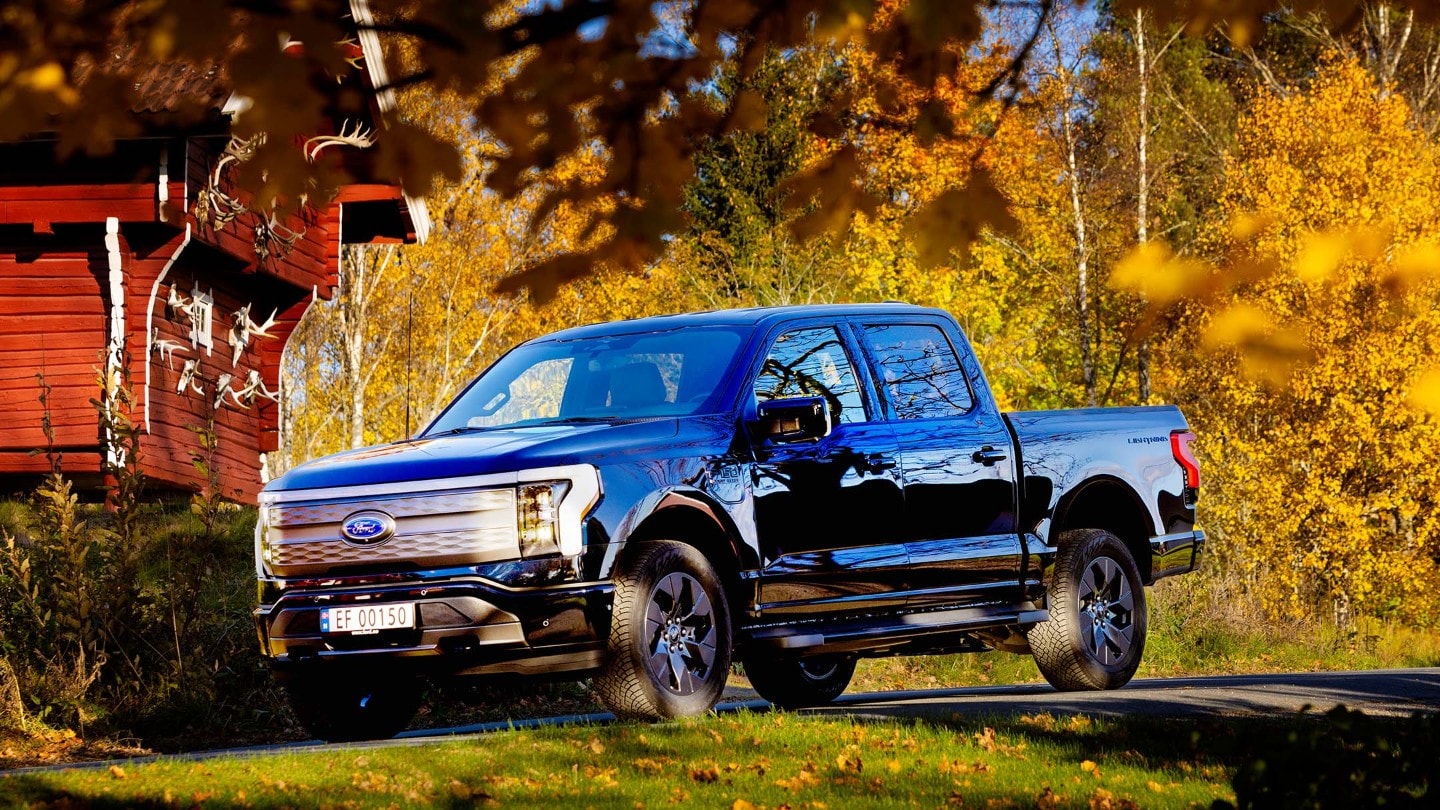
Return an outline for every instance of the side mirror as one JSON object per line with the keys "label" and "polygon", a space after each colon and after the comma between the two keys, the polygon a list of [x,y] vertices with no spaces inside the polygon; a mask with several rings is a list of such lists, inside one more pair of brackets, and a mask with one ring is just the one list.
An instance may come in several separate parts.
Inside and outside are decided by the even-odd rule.
{"label": "side mirror", "polygon": [[830,434],[832,427],[831,416],[826,400],[822,397],[799,397],[794,398],[770,400],[759,404],[757,410],[758,419],[754,426],[754,435],[759,439],[783,443],[818,439]]}

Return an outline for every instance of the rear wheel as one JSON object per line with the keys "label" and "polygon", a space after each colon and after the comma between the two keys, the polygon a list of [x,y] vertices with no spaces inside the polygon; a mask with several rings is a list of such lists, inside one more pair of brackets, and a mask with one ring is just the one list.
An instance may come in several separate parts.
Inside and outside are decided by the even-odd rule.
{"label": "rear wheel", "polygon": [[1128,683],[1139,666],[1146,639],[1147,614],[1143,581],[1128,549],[1116,536],[1103,530],[1085,529],[1062,533],[1048,594],[1049,620],[1033,626],[1026,635],[1040,672],[1056,688],[1063,691],[1116,689]]}
{"label": "rear wheel", "polygon": [[819,656],[808,658],[780,658],[752,654],[745,657],[745,672],[755,690],[765,699],[776,706],[784,708],[798,708],[826,705],[834,701],[848,686],[854,674],[856,663],[854,659],[840,656]]}
{"label": "rear wheel", "polygon": [[703,714],[714,706],[723,691],[731,660],[731,627],[728,603],[718,577],[704,556],[694,547],[672,541],[655,541],[641,546],[616,577],[612,623],[605,667],[595,679],[594,688],[601,701],[620,718],[657,719]]}
{"label": "rear wheel", "polygon": [[335,669],[335,671],[292,673],[282,682],[289,702],[297,718],[309,733],[327,742],[339,742],[390,738],[404,730],[414,718],[421,701],[421,682],[411,677],[386,678],[373,675],[363,675],[357,671]]}

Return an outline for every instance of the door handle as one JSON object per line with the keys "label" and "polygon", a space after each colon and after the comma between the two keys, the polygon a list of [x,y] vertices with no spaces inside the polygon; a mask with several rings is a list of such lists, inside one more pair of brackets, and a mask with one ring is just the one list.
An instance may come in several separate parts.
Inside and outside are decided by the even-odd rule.
{"label": "door handle", "polygon": [[887,456],[881,453],[870,453],[865,456],[865,462],[867,469],[874,471],[890,470],[897,467],[897,463],[893,457]]}
{"label": "door handle", "polygon": [[991,466],[1008,458],[1008,453],[1003,450],[998,450],[990,446],[986,446],[981,449],[974,452],[972,456],[973,461],[987,466]]}

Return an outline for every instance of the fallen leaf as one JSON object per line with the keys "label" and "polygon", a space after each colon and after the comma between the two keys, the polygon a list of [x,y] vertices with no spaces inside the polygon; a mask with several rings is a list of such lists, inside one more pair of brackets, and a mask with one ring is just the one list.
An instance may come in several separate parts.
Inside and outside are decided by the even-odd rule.
{"label": "fallen leaf", "polygon": [[691,780],[701,783],[712,783],[717,781],[719,777],[719,772],[716,767],[712,766],[707,768],[693,769],[689,773]]}

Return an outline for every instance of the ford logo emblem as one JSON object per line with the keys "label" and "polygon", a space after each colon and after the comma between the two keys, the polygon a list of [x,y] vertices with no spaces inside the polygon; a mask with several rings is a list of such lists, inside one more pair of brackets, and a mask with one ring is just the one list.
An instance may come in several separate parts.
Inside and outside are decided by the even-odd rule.
{"label": "ford logo emblem", "polygon": [[393,517],[384,512],[369,510],[354,513],[344,519],[341,525],[341,532],[346,542],[358,546],[375,546],[387,540],[394,534],[396,526]]}

